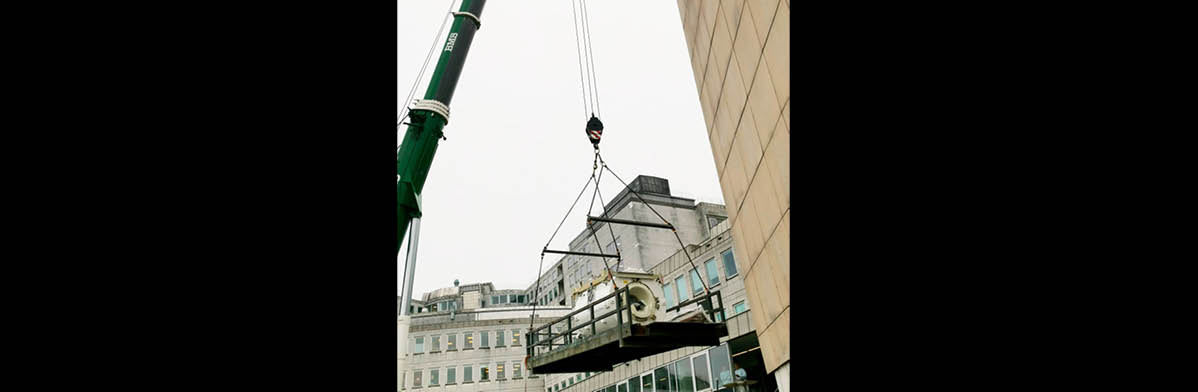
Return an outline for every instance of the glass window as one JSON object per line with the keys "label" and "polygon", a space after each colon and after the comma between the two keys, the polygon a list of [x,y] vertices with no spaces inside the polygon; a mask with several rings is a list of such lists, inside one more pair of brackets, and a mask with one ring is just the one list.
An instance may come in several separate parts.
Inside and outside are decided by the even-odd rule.
{"label": "glass window", "polygon": [[456,367],[451,367],[446,369],[446,383],[448,384],[452,384],[456,383]]}
{"label": "glass window", "polygon": [[653,392],[653,376],[650,372],[650,374],[646,374],[641,376],[641,382],[642,392]]}
{"label": "glass window", "polygon": [[447,340],[447,350],[455,350],[457,349],[456,344],[456,340],[457,334],[453,333],[448,335]]}
{"label": "glass window", "polygon": [[517,297],[519,303],[524,303],[526,302],[526,298],[525,295],[518,295],[518,299]]}
{"label": "glass window", "polygon": [[414,376],[413,381],[413,386],[422,386],[422,380],[423,382],[422,374],[422,370],[414,370],[413,373]]}
{"label": "glass window", "polygon": [[429,384],[430,386],[434,386],[439,385],[439,369],[432,369],[431,371],[430,369]]}
{"label": "glass window", "polygon": [[520,344],[520,337],[519,330],[512,330],[511,333],[511,345],[514,346],[519,346]]}
{"label": "glass window", "polygon": [[687,289],[686,275],[683,275],[676,278],[675,283],[677,287],[679,304],[680,303],[690,299],[690,293]]}
{"label": "glass window", "polygon": [[692,291],[697,295],[703,292],[703,284],[699,273],[697,269],[693,269],[691,272],[691,281]]}
{"label": "glass window", "polygon": [[517,295],[512,294],[514,295],[509,295],[509,302],[512,303],[517,303]]}
{"label": "glass window", "polygon": [[489,346],[489,331],[480,331],[480,347],[484,348],[488,348]]}
{"label": "glass window", "polygon": [[670,392],[675,392],[679,391],[678,372],[677,374],[676,363],[670,363],[666,365],[669,378]]}
{"label": "glass window", "polygon": [[705,390],[711,387],[711,381],[708,371],[707,354],[702,354],[693,358],[692,357],[694,380],[694,388],[699,391]]}
{"label": "glass window", "polygon": [[490,374],[486,365],[484,364],[485,365],[480,365],[480,381],[484,381],[489,380],[489,374]]}
{"label": "glass window", "polygon": [[716,265],[716,261],[714,257],[705,263],[705,267],[708,277],[708,285],[716,285],[720,283],[720,280]]}
{"label": "glass window", "polygon": [[607,387],[606,392],[617,392],[616,390],[616,386],[614,385]]}
{"label": "glass window", "polygon": [[440,351],[440,335],[432,336],[430,350],[432,352],[436,352]]}
{"label": "glass window", "polygon": [[497,332],[496,347],[504,347],[504,331],[502,330],[498,330]]}
{"label": "glass window", "polygon": [[641,386],[640,382],[639,377],[634,377],[627,380],[628,392],[641,392]]}
{"label": "glass window", "polygon": [[733,313],[734,315],[742,313],[747,310],[746,309],[745,301],[741,301],[739,302],[733,306]]}
{"label": "glass window", "polygon": [[733,253],[733,250],[730,248],[722,253],[722,256],[724,264],[726,278],[730,279],[732,277],[737,275],[737,270]]}
{"label": "glass window", "polygon": [[515,362],[512,366],[512,373],[514,378],[520,378],[521,376],[521,365],[519,362]]}
{"label": "glass window", "polygon": [[575,379],[576,378],[572,377],[568,379],[568,385],[574,385],[575,383]]}
{"label": "glass window", "polygon": [[715,388],[723,388],[723,386],[733,381],[732,372],[727,344],[708,350],[708,354],[710,358],[711,373],[714,379]]}
{"label": "glass window", "polygon": [[690,359],[684,359],[677,362],[676,363],[678,382],[677,392],[695,392],[691,363]]}
{"label": "glass window", "polygon": [[413,351],[413,353],[424,353],[424,337],[420,336],[416,336],[418,337],[415,337],[415,347]]}
{"label": "glass window", "polygon": [[474,346],[474,335],[473,331],[469,331],[464,333],[464,348],[473,348]]}
{"label": "glass window", "polygon": [[503,362],[498,362],[496,366],[496,379],[500,380],[505,379],[505,363]]}
{"label": "glass window", "polygon": [[662,286],[665,298],[666,306],[671,307],[675,305],[674,296],[674,292],[673,288],[671,284],[666,284]]}
{"label": "glass window", "polygon": [[620,392],[628,392],[627,384],[626,383],[622,383],[617,385],[617,391]]}
{"label": "glass window", "polygon": [[473,382],[473,368],[468,365],[463,367],[463,381],[466,382]]}
{"label": "glass window", "polygon": [[666,367],[659,367],[654,372],[654,386],[656,391],[661,392],[666,392],[670,391],[670,387],[668,379],[668,372]]}

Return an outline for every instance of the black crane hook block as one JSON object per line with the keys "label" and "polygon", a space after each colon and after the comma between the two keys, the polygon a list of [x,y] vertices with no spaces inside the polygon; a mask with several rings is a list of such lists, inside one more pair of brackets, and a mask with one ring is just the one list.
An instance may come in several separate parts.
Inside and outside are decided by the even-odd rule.
{"label": "black crane hook block", "polygon": [[595,148],[598,149],[603,130],[603,124],[598,118],[593,115],[592,116],[586,125],[586,132],[588,137]]}

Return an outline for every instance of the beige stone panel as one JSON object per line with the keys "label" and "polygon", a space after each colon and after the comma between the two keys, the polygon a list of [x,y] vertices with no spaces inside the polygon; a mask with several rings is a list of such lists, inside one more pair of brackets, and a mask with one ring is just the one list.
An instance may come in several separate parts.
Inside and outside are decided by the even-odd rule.
{"label": "beige stone panel", "polygon": [[[762,300],[759,298],[760,290],[755,286],[747,284],[747,275],[746,277],[745,294],[749,304],[749,308],[751,309],[750,316],[753,320],[753,324],[758,327],[768,325],[769,320],[764,319],[765,315],[763,311],[756,310],[761,306]],[[762,330],[758,329],[757,332],[760,337]],[[743,275],[745,273],[743,270],[739,272]]]}
{"label": "beige stone panel", "polygon": [[769,31],[779,4],[779,0],[749,0],[747,5],[748,11],[752,16],[753,24],[758,35],[764,43],[769,35]]}
{"label": "beige stone panel", "polygon": [[750,89],[748,103],[753,106],[754,116],[758,129],[764,129],[773,130],[780,117],[781,111],[781,104],[777,100],[772,81],[768,71],[766,71],[766,62],[760,62],[752,88]]}
{"label": "beige stone panel", "polygon": [[791,125],[790,124],[790,102],[789,97],[784,106],[783,111],[782,117],[786,126],[787,133],[789,133]]}
{"label": "beige stone panel", "polygon": [[789,7],[780,7],[771,30],[769,38],[765,43],[764,55],[773,83],[779,104],[787,102],[790,96],[790,34]]}
{"label": "beige stone panel", "polygon": [[[790,293],[790,242],[789,209],[787,209],[783,216],[782,220],[778,225],[772,237],[767,241],[765,253],[769,253],[776,266],[776,271],[775,282],[781,292]],[[790,305],[788,295],[783,302],[784,307]]]}
{"label": "beige stone panel", "polygon": [[712,30],[706,25],[701,24],[697,28],[697,33],[694,39],[695,50],[693,56],[693,61],[697,63],[699,71],[700,78],[704,75],[708,66],[708,58],[710,54],[710,48],[712,40]]}
{"label": "beige stone panel", "polygon": [[745,7],[745,0],[721,0],[720,5],[725,22],[733,29],[730,31],[736,31],[743,11]]}
{"label": "beige stone panel", "polygon": [[[763,153],[772,139],[776,127],[767,129],[759,128],[756,127],[757,119],[763,114],[755,110],[754,109],[752,117],[747,117],[746,120],[753,122],[755,126],[754,127],[759,139],[762,143]],[[779,112],[778,117],[782,116]]]}
{"label": "beige stone panel", "polygon": [[728,65],[728,74],[724,81],[722,103],[726,102],[730,111],[733,115],[733,119],[739,119],[748,100],[748,90],[747,85],[743,84],[740,77],[741,69],[734,61]]}
{"label": "beige stone panel", "polygon": [[723,81],[732,53],[732,38],[734,33],[722,19],[718,19],[714,29],[710,50],[709,61],[715,61],[707,66],[710,67],[716,67],[721,82]]}
{"label": "beige stone panel", "polygon": [[790,309],[788,306],[775,321],[773,324],[763,329],[758,329],[758,336],[764,362],[766,366],[767,372],[773,372],[780,366],[790,360]]}
{"label": "beige stone panel", "polygon": [[753,178],[759,164],[763,152],[761,142],[758,138],[753,119],[751,108],[746,108],[745,112],[739,122],[733,147],[738,149],[741,157],[745,164],[746,169],[745,174],[747,179]]}
{"label": "beige stone panel", "polygon": [[738,149],[732,148],[723,171],[720,175],[722,185],[728,194],[725,199],[727,209],[738,209],[738,214],[741,205],[747,193],[747,180],[744,176],[743,160],[739,156]]}
{"label": "beige stone panel", "polygon": [[756,261],[764,247],[765,239],[761,227],[762,223],[760,219],[761,214],[758,210],[760,203],[754,199],[754,195],[750,193],[746,197],[740,211],[740,221],[746,225],[742,231],[745,242],[746,265],[753,269],[752,264]]}
{"label": "beige stone panel", "polygon": [[743,13],[734,40],[733,50],[735,54],[734,58],[742,71],[742,81],[746,86],[751,85],[754,76],[753,71],[757,69],[757,65],[762,53],[762,45],[763,39],[759,38],[753,28],[750,13]]}
{"label": "beige stone panel", "polygon": [[783,131],[784,125],[780,123],[776,127],[773,138],[767,146],[764,157],[765,164],[769,169],[767,178],[773,183],[774,189],[781,206],[788,209],[790,205],[790,143],[789,132]]}
{"label": "beige stone panel", "polygon": [[713,148],[719,149],[721,160],[717,167],[718,173],[723,173],[723,169],[730,155],[734,139],[733,136],[736,129],[736,119],[727,105],[721,105],[715,112],[715,118],[711,126],[712,140],[714,141]]}
{"label": "beige stone panel", "polygon": [[713,92],[718,91],[715,87],[705,86],[701,90],[700,88],[699,97],[702,111],[704,116],[705,124],[709,133],[712,131],[714,117],[716,113],[715,102],[715,97],[719,97]]}
{"label": "beige stone panel", "polygon": [[782,312],[783,308],[780,302],[779,293],[771,275],[773,272],[773,265],[768,262],[756,262],[748,272],[745,279],[746,287],[751,285],[755,288],[757,297],[759,302],[754,309],[756,313],[763,316],[757,319],[760,321],[759,325],[768,325]]}
{"label": "beige stone panel", "polygon": [[763,239],[767,239],[773,234],[775,227],[781,219],[783,213],[787,207],[779,199],[771,177],[774,175],[768,165],[763,164],[758,167],[757,174],[750,186],[749,192],[753,198],[759,204],[757,210],[760,214],[759,218],[762,224],[761,229],[763,233]]}
{"label": "beige stone panel", "polygon": [[709,27],[709,31],[714,27],[717,22],[717,17],[719,17],[719,0],[697,0],[699,3],[700,12],[699,12],[702,23]]}

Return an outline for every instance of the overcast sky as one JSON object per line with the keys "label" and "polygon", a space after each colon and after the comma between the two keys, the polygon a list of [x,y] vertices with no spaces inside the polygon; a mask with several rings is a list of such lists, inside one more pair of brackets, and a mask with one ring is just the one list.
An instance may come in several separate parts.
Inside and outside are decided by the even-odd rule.
{"label": "overcast sky", "polygon": [[[583,106],[570,0],[489,0],[481,15],[482,27],[474,39],[452,101],[450,122],[444,130],[448,139],[440,143],[422,194],[423,214],[413,296],[451,285],[455,278],[465,284],[492,281],[498,288],[525,289],[536,277],[540,251],[590,175],[593,152],[584,132],[586,113]],[[601,149],[606,162],[626,182],[641,174],[668,178],[673,194],[708,202],[723,203],[676,2],[672,0],[603,0],[588,2],[600,106],[605,127]],[[401,108],[452,0],[398,0],[398,94]],[[562,250],[583,229],[589,190],[549,247]],[[609,200],[624,187],[607,174],[599,191]],[[438,58],[435,52],[415,96],[422,98]],[[406,245],[399,255],[399,280],[406,251]],[[560,257],[547,254],[545,268]],[[448,23],[437,44],[441,45],[449,29]],[[603,209],[596,200],[595,216]],[[397,131],[402,141],[406,126]]]}

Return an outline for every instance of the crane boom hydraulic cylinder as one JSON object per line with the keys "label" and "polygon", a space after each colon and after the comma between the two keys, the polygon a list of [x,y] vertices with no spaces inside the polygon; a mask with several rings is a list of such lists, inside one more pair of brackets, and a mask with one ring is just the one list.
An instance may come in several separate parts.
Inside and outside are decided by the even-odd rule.
{"label": "crane boom hydraulic cylinder", "polygon": [[397,154],[398,239],[396,243],[397,255],[411,219],[422,217],[421,209],[418,199],[423,187],[439,142],[443,136],[443,128],[448,122],[449,106],[472,41],[481,24],[481,13],[486,0],[463,0],[459,11],[454,13],[454,19],[423,100],[414,105],[409,114],[410,123]]}

